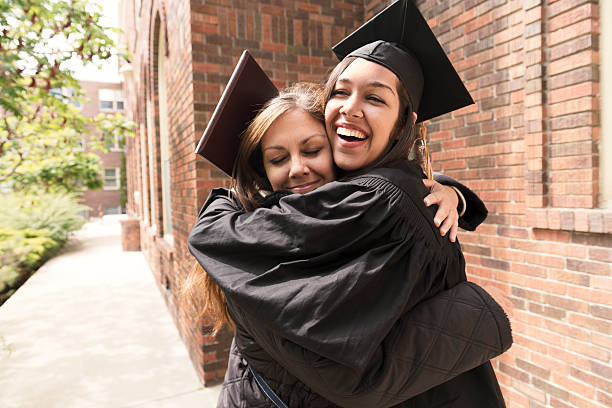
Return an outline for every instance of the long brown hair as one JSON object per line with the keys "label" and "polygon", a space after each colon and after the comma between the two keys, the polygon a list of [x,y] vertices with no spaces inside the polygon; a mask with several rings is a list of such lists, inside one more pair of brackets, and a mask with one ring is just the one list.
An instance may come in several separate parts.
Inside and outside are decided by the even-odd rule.
{"label": "long brown hair", "polygon": [[[283,90],[277,96],[266,103],[250,124],[243,135],[235,163],[232,180],[232,185],[241,204],[249,212],[259,207],[260,192],[273,190],[265,174],[261,149],[261,140],[273,122],[284,114],[295,109],[301,109],[310,114],[314,118],[323,124],[324,120],[320,85],[300,83]],[[182,295],[183,302],[199,322],[205,317],[210,317],[214,323],[211,334],[215,335],[224,325],[234,328],[227,305],[224,293],[220,288],[197,262],[185,280]]]}
{"label": "long brown hair", "polygon": [[[396,87],[399,99],[399,114],[394,127],[391,133],[390,142],[383,154],[372,163],[368,165],[363,169],[358,169],[360,171],[383,166],[391,162],[402,159],[408,159],[412,151],[418,136],[413,119],[413,104],[404,86],[398,78]],[[337,81],[340,76],[346,69],[357,57],[348,57],[339,62],[331,72],[324,86],[323,93],[323,98],[326,104],[331,98]]]}
{"label": "long brown hair", "polygon": [[266,103],[250,124],[243,136],[235,162],[233,174],[232,185],[241,203],[247,211],[257,208],[261,191],[273,191],[265,172],[261,147],[261,140],[273,122],[286,113],[295,109],[301,109],[308,113],[315,119],[324,124],[324,120],[320,85],[305,83],[298,83],[281,91],[279,95]]}

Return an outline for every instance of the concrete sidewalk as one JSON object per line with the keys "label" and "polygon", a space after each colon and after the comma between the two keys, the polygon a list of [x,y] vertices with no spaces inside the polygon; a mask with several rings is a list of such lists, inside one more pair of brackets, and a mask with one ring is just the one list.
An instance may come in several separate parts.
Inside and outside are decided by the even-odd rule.
{"label": "concrete sidewalk", "polygon": [[61,254],[48,262],[0,308],[0,408],[57,407],[152,407],[215,407],[220,386],[203,389],[142,254],[138,252],[121,252],[119,217],[115,216],[87,224],[68,244]]}

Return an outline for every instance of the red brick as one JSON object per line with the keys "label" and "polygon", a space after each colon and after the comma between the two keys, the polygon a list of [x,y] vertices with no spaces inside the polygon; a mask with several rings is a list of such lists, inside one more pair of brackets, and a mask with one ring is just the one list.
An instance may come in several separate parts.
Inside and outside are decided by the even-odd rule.
{"label": "red brick", "polygon": [[572,313],[568,317],[568,322],[575,325],[604,334],[608,335],[612,334],[612,322],[608,321]]}
{"label": "red brick", "polygon": [[463,25],[468,21],[474,18],[475,10],[474,8],[470,8],[462,13],[452,20],[452,27],[455,28],[461,25]]}
{"label": "red brick", "polygon": [[547,356],[542,355],[538,353],[532,353],[530,357],[533,363],[538,365],[558,374],[564,375],[568,375],[570,369],[568,364],[559,361],[551,358]]}
{"label": "red brick", "polygon": [[585,97],[571,100],[549,105],[548,108],[548,114],[551,116],[561,116],[581,112],[595,110],[599,110],[599,103],[596,97],[587,96]]}
{"label": "red brick", "polygon": [[570,70],[574,70],[585,65],[594,64],[598,63],[598,59],[591,50],[586,50],[579,53],[554,61],[549,64],[549,71],[548,71],[550,75],[556,75]]}
{"label": "red brick", "polygon": [[321,6],[319,5],[301,2],[297,2],[296,6],[299,9],[312,12],[320,13],[321,11]]}
{"label": "red brick", "polygon": [[591,20],[582,20],[571,25],[551,32],[548,36],[548,40],[547,45],[552,46],[570,39],[578,37],[582,35],[590,33],[595,32],[594,22]]}
{"label": "red brick", "polygon": [[553,373],[552,378],[555,384],[557,384],[566,389],[579,394],[587,398],[594,398],[595,388],[591,386],[575,380],[569,377]]}
{"label": "red brick", "polygon": [[570,405],[565,402],[561,401],[558,399],[554,397],[551,397],[550,400],[551,407],[556,408],[572,408],[574,407]]}
{"label": "red brick", "polygon": [[465,33],[469,33],[475,30],[477,30],[489,24],[493,21],[493,15],[490,13],[486,13],[468,22],[464,26]]}
{"label": "red brick", "polygon": [[[513,333],[513,339],[515,344],[519,344],[525,347],[534,352],[545,353],[547,349],[547,345],[539,341],[534,340],[524,337],[517,333]],[[515,313],[516,315],[516,310]]]}
{"label": "red brick", "polygon": [[192,30],[197,33],[216,34],[220,33],[219,32],[219,26],[215,24],[192,24]]}
{"label": "red brick", "polygon": [[335,17],[321,14],[312,14],[311,12],[310,16],[310,20],[315,21],[321,22],[322,23],[333,24],[334,22],[334,18]]}
{"label": "red brick", "polygon": [[558,15],[552,18],[548,21],[548,27],[549,31],[553,32],[557,30],[568,26],[575,23],[594,17],[594,10],[592,4],[587,3],[581,6],[569,9],[569,11]]}
{"label": "red brick", "polygon": [[522,25],[516,25],[498,33],[494,35],[494,40],[495,44],[500,44],[514,39],[522,36],[524,30]]}
{"label": "red brick", "polygon": [[261,45],[261,49],[267,51],[272,51],[282,53],[286,52],[286,44],[278,43],[266,42],[262,42]]}
{"label": "red brick", "polygon": [[603,262],[612,263],[612,249],[604,248],[589,248],[589,259]]}
{"label": "red brick", "polygon": [[588,96],[597,96],[599,93],[599,85],[594,82],[585,82],[566,87],[555,89],[550,91],[548,95],[548,103],[552,104],[569,100],[583,97]]}
{"label": "red brick", "polygon": [[[572,367],[569,368],[569,373],[572,377],[577,379],[587,384],[592,385],[604,390],[612,390],[612,384],[609,365],[601,372],[597,373],[593,372],[589,372]],[[591,365],[597,364],[599,363],[591,362]],[[599,377],[600,374],[603,377]]]}
{"label": "red brick", "polygon": [[322,65],[323,61],[321,57],[303,56],[298,56],[298,63],[300,64],[313,65]]}
{"label": "red brick", "polygon": [[281,16],[285,13],[285,9],[282,7],[273,5],[265,4],[260,4],[259,7],[261,13],[263,14],[267,14],[272,15]]}

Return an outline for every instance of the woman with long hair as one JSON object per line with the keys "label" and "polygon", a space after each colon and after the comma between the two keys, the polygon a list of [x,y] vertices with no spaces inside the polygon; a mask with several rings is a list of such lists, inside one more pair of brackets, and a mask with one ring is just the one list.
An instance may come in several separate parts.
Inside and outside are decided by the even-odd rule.
{"label": "woman with long hair", "polygon": [[[219,405],[266,404],[266,397],[291,406],[326,406],[377,407],[396,405],[410,407],[501,407],[505,405],[489,360],[506,350],[511,342],[509,323],[501,308],[481,289],[466,281],[464,260],[458,243],[440,235],[433,221],[433,210],[422,202],[427,193],[420,164],[407,159],[416,139],[416,122],[465,106],[464,101],[435,101],[431,107],[430,64],[444,64],[439,55],[431,62],[407,43],[381,40],[355,47],[330,75],[325,91],[325,126],[341,181],[325,183],[304,194],[275,193],[253,211],[246,211],[238,204],[244,200],[225,190],[214,190],[205,204],[189,237],[189,249],[222,291],[236,330],[232,354],[244,359],[242,371],[229,371],[226,379],[242,388],[226,388]],[[413,30],[430,30],[414,6],[400,1],[405,18],[417,16],[416,24],[402,25]],[[266,157],[265,134],[259,159],[265,168],[276,164],[275,154]],[[467,92],[461,83],[441,80],[446,92]],[[311,175],[310,168],[304,166],[300,172],[287,173],[286,179]],[[246,395],[247,400],[234,399]]]}

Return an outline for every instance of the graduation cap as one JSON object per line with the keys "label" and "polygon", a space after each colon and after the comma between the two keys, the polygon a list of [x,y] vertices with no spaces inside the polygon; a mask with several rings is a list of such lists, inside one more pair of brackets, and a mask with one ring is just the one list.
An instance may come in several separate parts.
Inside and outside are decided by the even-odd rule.
{"label": "graduation cap", "polygon": [[278,94],[278,90],[247,50],[245,50],[242,54],[196,148],[196,153],[202,156],[228,175],[232,175],[234,164],[238,151],[242,134],[256,115],[263,104]]}
{"label": "graduation cap", "polygon": [[360,57],[377,63],[386,67],[395,73],[407,90],[418,116],[417,122],[421,122],[474,103],[474,102],[432,31],[416,6],[411,0],[399,0],[390,5],[332,48],[339,60],[351,56]]}

